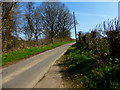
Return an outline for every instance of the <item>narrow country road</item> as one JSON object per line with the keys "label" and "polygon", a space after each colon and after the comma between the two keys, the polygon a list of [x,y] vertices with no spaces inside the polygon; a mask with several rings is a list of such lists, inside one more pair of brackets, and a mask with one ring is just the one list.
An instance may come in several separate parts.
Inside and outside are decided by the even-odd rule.
{"label": "narrow country road", "polygon": [[73,43],[69,44],[66,44],[50,50],[44,52],[29,58],[26,60],[21,61],[16,64],[14,64],[10,66],[3,69],[2,74],[3,75],[2,80],[2,88],[33,88],[37,83],[45,74],[46,73],[47,73],[49,69],[55,62],[57,60],[63,55],[66,51]]}

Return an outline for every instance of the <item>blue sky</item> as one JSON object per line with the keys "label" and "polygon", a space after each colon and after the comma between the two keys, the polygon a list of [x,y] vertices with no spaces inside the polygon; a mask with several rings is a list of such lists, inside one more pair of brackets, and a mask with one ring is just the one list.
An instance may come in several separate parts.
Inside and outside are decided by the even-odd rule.
{"label": "blue sky", "polygon": [[[103,21],[105,21],[109,19],[113,19],[117,17],[118,17],[118,3],[116,2],[64,2],[64,3],[70,11],[72,13],[74,11],[76,15],[76,18],[78,23],[77,28],[77,32],[81,31],[86,32],[88,32],[95,28],[96,25],[103,23]],[[71,37],[74,38],[75,38],[74,35],[74,29],[72,29],[71,32]]]}
{"label": "blue sky", "polygon": [[[107,21],[109,18],[110,20],[115,18],[118,17],[118,2],[63,2],[70,11],[71,13],[75,12],[76,19],[78,23],[77,28],[77,32],[81,31],[84,32],[89,32],[93,29],[94,29],[96,25],[101,24],[104,22],[102,21]],[[75,38],[74,29],[74,27],[71,31],[71,37],[74,38]],[[40,5],[41,3],[40,1],[39,3],[37,2],[36,1],[35,5]]]}

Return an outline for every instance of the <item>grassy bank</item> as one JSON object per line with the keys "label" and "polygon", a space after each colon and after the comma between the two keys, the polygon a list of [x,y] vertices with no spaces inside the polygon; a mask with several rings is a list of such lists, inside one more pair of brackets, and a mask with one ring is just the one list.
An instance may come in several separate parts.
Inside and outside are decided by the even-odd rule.
{"label": "grassy bank", "polygon": [[102,90],[106,89],[108,90],[113,88],[114,89],[119,90],[120,88],[120,64],[118,59],[114,60],[110,58],[111,59],[107,59],[106,63],[100,63],[99,59],[98,61],[98,56],[96,55],[94,51],[90,50],[83,45],[79,43],[77,43],[70,48],[69,48],[64,57],[64,68],[66,69],[68,77],[69,75],[70,80],[75,80],[75,82],[79,83],[81,89],[85,89],[86,88],[88,90],[94,88],[99,89],[97,90]]}
{"label": "grassy bank", "polygon": [[68,41],[66,42],[58,42],[53,44],[40,47],[33,47],[20,50],[15,51],[8,53],[3,54],[2,57],[2,66],[6,65],[7,63],[16,61],[22,59],[26,58],[32,55],[34,55],[41,52],[54,48],[64,44],[70,43],[75,41]]}

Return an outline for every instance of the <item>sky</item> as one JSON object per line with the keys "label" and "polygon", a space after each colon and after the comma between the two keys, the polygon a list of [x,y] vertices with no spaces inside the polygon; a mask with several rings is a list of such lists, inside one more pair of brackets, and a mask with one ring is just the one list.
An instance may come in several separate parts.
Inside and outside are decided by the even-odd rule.
{"label": "sky", "polygon": [[[77,32],[81,31],[84,32],[89,32],[93,29],[94,29],[96,25],[101,24],[104,22],[102,21],[107,21],[109,18],[110,20],[118,17],[118,3],[116,2],[63,2],[70,11],[71,13],[75,12],[76,19],[78,23],[77,26]],[[74,38],[75,38],[74,31],[74,27],[71,31],[71,37]]]}
{"label": "sky", "polygon": [[[68,9],[69,9],[71,14],[74,12],[75,12],[76,19],[78,23],[77,26],[77,32],[81,31],[84,32],[89,32],[93,30],[96,26],[97,25],[101,24],[104,22],[102,21],[107,21],[109,19],[111,20],[115,18],[118,18],[118,2],[61,2],[65,4]],[[75,38],[74,28],[72,29],[71,30],[71,38]],[[41,2],[37,3],[37,1],[35,4],[36,6],[41,4]]]}

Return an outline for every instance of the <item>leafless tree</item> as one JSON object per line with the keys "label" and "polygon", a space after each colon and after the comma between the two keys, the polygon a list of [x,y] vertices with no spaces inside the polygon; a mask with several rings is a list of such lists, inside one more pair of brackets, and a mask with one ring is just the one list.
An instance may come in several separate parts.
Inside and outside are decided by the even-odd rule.
{"label": "leafless tree", "polygon": [[39,37],[40,37],[43,31],[41,30],[43,30],[42,25],[41,21],[42,23],[41,18],[41,17],[38,7],[37,7],[34,12],[33,20],[34,24],[34,29],[33,34],[34,38],[36,41],[37,42]]}
{"label": "leafless tree", "polygon": [[42,26],[45,32],[44,31],[46,38],[57,38],[66,37],[70,37],[70,29],[71,29],[73,25],[73,21],[72,16],[70,12],[65,6],[65,5],[59,2],[43,2],[45,3],[41,3],[43,4],[41,5],[39,10],[41,11],[42,20],[41,24],[42,22]]}
{"label": "leafless tree", "polygon": [[2,2],[2,43],[4,47],[3,48],[4,50],[3,51],[6,49],[10,49],[12,45],[13,41],[13,39],[17,39],[12,35],[12,32],[16,30],[16,17],[15,19],[16,12],[14,10],[17,4],[16,2]]}
{"label": "leafless tree", "polygon": [[25,20],[26,21],[24,27],[24,31],[25,35],[27,35],[28,40],[31,41],[33,36],[34,27],[33,22],[33,15],[34,7],[32,2],[27,2],[29,3],[25,3],[26,5]]}
{"label": "leafless tree", "polygon": [[40,36],[42,34],[41,21],[42,23],[41,18],[40,14],[41,16],[40,12],[41,13],[38,8],[39,7],[35,7],[34,4],[35,3],[29,2],[27,3],[26,4],[26,9],[25,16],[25,20],[24,31],[23,31],[26,36],[27,36],[27,40],[30,41],[33,39],[37,41]]}

